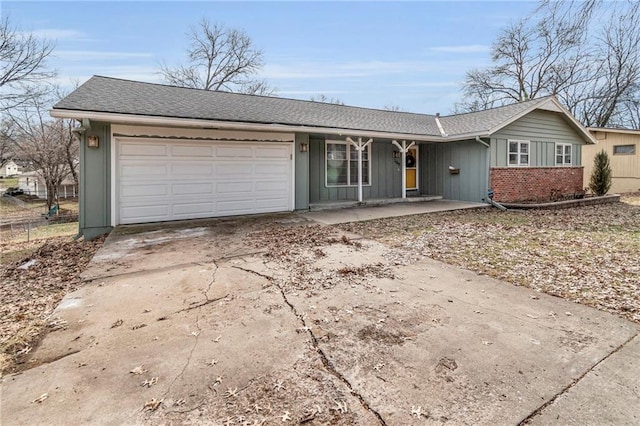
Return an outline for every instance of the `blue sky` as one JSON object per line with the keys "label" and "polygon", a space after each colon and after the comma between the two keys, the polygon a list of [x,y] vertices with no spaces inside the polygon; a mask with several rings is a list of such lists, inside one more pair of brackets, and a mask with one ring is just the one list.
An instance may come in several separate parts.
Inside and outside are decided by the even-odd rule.
{"label": "blue sky", "polygon": [[405,111],[448,114],[461,95],[460,88],[467,69],[489,65],[490,61],[490,45],[502,27],[532,11],[538,3],[525,1],[511,2],[245,2],[58,2],[0,1],[1,13],[22,29],[55,40],[56,48],[50,64],[58,70],[61,83],[66,84],[71,80],[86,81],[92,74],[162,83],[158,70],[161,61],[176,64],[185,58],[184,51],[188,44],[187,31],[203,17],[245,31],[263,51],[266,65],[260,75],[276,87],[278,96],[305,99],[320,94],[341,99],[345,104],[377,108],[392,104]]}

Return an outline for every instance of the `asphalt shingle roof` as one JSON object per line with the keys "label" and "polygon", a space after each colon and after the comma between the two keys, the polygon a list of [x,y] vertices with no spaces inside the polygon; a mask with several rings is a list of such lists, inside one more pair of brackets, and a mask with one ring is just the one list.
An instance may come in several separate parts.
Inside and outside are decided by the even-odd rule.
{"label": "asphalt shingle roof", "polygon": [[[192,119],[304,126],[323,128],[334,128],[441,137],[434,115],[389,111],[291,99],[209,91],[111,78],[94,76],[54,106],[54,109]],[[532,107],[532,102],[541,103],[544,99],[535,100],[479,112],[440,117],[441,124],[449,137],[477,132],[484,133]]]}

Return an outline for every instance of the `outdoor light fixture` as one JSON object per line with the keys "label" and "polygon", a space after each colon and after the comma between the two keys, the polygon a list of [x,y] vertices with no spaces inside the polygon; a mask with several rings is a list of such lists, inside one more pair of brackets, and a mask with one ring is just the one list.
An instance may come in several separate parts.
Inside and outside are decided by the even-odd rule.
{"label": "outdoor light fixture", "polygon": [[303,152],[308,152],[308,143],[300,143],[300,148],[299,146],[300,152],[305,153]]}
{"label": "outdoor light fixture", "polygon": [[86,140],[87,144],[87,147],[94,148],[99,148],[99,137],[96,135],[88,135]]}
{"label": "outdoor light fixture", "polygon": [[401,156],[399,151],[395,151],[394,149],[393,154],[393,158],[395,159],[399,159]]}

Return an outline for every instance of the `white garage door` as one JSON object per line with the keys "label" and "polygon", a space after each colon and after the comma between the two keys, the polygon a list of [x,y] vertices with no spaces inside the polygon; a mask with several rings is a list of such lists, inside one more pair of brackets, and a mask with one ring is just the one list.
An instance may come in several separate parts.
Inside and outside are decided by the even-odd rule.
{"label": "white garage door", "polygon": [[118,223],[127,224],[285,211],[292,210],[292,143],[201,142],[188,142],[172,140],[145,140],[120,138],[117,143]]}

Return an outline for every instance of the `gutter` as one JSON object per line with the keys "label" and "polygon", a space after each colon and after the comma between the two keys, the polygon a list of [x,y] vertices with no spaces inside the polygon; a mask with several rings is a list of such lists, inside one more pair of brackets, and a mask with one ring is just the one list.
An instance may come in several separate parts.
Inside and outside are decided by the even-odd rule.
{"label": "gutter", "polygon": [[107,113],[60,109],[51,109],[50,115],[55,118],[88,119],[94,121],[108,122],[116,124],[143,124],[170,127],[186,127],[227,130],[245,130],[279,132],[319,133],[342,136],[370,137],[381,139],[408,139],[429,142],[447,142],[448,138],[434,136],[398,133],[392,133],[351,129],[315,127],[300,125],[270,124],[242,122],[231,122],[196,119],[173,118],[127,114]]}
{"label": "gutter", "polygon": [[477,142],[483,145],[487,148],[490,148],[490,145],[482,140],[480,137],[481,136],[476,136],[475,139]]}

